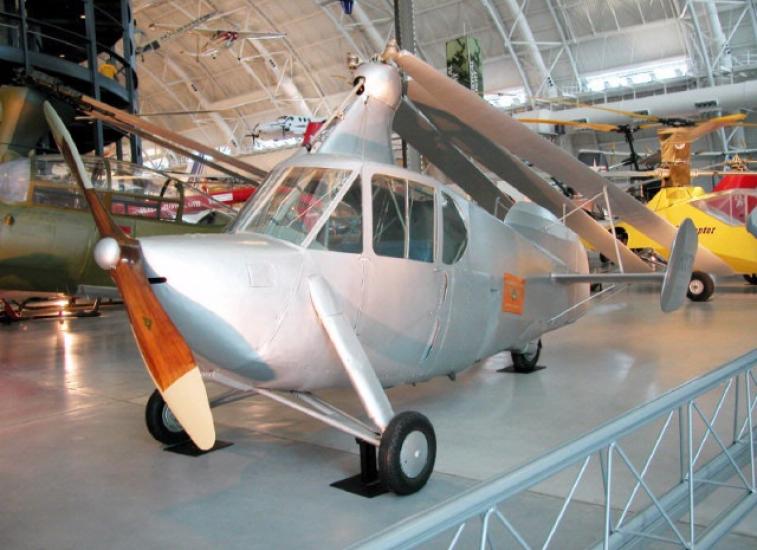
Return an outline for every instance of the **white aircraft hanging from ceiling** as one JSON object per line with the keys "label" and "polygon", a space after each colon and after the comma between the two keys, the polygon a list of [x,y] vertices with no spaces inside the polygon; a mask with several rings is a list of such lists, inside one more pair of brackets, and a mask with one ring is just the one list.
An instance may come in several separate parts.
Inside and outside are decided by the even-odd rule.
{"label": "white aircraft hanging from ceiling", "polygon": [[190,54],[197,57],[210,57],[214,60],[220,51],[231,48],[236,44],[240,44],[245,40],[279,39],[285,37],[285,33],[277,32],[266,32],[244,31],[233,29],[216,29],[200,27],[204,24],[216,19],[227,16],[237,10],[225,13],[211,12],[180,26],[160,24],[152,24],[151,28],[160,29],[168,31],[155,40],[150,42],[143,47],[137,47],[136,54],[141,55],[150,51],[155,51],[167,43],[187,33],[193,33],[206,39],[204,43],[198,43],[196,51]]}
{"label": "white aircraft hanging from ceiling", "polygon": [[[588,241],[614,259],[622,255],[628,267],[639,266],[640,273],[588,274],[587,254],[578,235],[547,210],[533,203],[515,203],[502,221],[432,178],[395,166],[391,142],[392,121],[401,101],[401,78],[395,66],[374,61],[357,67],[351,105],[328,121],[311,151],[296,155],[275,168],[226,234],[136,238],[123,234],[100,202],[68,132],[50,104],[44,108],[56,142],[83,191],[101,235],[95,251],[96,262],[110,273],[119,288],[144,363],[157,388],[147,404],[148,429],[157,440],[171,444],[188,437],[202,450],[213,448],[216,438],[211,407],[256,394],[291,407],[357,438],[378,463],[379,480],[397,494],[409,494],[424,486],[436,460],[436,438],[430,421],[419,412],[393,410],[384,388],[457,374],[482,358],[509,349],[516,371],[533,371],[539,359],[542,335],[576,320],[588,310],[590,282],[662,281],[661,308],[669,312],[684,301],[698,239],[690,221],[681,225],[666,273],[654,273],[586,214],[574,216]],[[313,392],[340,385],[353,388],[369,420],[354,417],[317,397]],[[501,148],[500,163],[516,178],[530,178],[526,165]],[[209,402],[204,380],[223,385],[230,391]],[[213,366],[199,367],[193,352],[207,359]]]}
{"label": "white aircraft hanging from ceiling", "polygon": [[256,124],[249,135],[253,140],[262,139],[282,139],[299,136],[305,136],[310,132],[318,131],[325,119],[312,119],[311,117],[299,115],[283,115],[274,120]]}

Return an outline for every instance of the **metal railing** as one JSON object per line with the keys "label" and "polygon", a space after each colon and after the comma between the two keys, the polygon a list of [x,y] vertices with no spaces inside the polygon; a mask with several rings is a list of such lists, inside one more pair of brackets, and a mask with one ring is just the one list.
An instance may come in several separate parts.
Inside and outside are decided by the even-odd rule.
{"label": "metal railing", "polygon": [[[651,541],[668,543],[687,548],[708,548],[734,526],[757,504],[753,416],[757,383],[753,370],[757,364],[757,348],[750,352],[643,405],[583,436],[515,470],[479,484],[440,505],[392,526],[357,544],[353,548],[409,548],[431,540],[434,547],[478,546],[482,549],[494,546],[493,535],[500,534],[524,548],[559,546],[560,528],[570,504],[592,461],[598,460],[602,492],[593,508],[603,513],[597,547],[618,548]],[[548,532],[537,541],[534,533],[523,534],[502,509],[503,504],[540,483],[577,468],[577,475],[567,491],[556,519],[547,526]],[[651,469],[666,437],[676,433],[680,471],[676,471],[666,493],[657,495],[652,488]],[[650,450],[640,467],[628,456],[633,453],[625,440],[642,430],[656,427],[661,424]],[[735,493],[736,498],[721,508],[717,517],[705,525],[698,505],[715,491]],[[645,509],[633,512],[634,500],[643,493],[649,503]],[[718,453],[706,463],[704,449],[708,441]],[[723,414],[727,402],[732,404],[733,418]],[[713,402],[711,414],[704,414],[705,402]],[[630,475],[630,483],[618,479],[622,474]],[[678,429],[670,429],[676,416]]]}

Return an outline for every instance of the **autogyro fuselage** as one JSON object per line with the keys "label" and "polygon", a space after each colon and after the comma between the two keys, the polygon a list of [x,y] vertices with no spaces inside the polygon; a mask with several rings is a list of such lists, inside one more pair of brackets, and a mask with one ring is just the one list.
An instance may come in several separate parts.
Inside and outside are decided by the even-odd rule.
{"label": "autogyro fuselage", "polygon": [[[422,380],[463,370],[479,359],[505,349],[523,350],[543,333],[575,318],[553,319],[588,296],[588,285],[559,285],[543,275],[547,273],[587,271],[586,254],[577,236],[542,208],[528,202],[516,205],[502,222],[431,178],[394,166],[333,155],[312,154],[295,157],[274,170],[254,201],[248,204],[227,234],[142,239],[141,243],[151,275],[165,281],[152,286],[159,299],[194,350],[220,366],[240,373],[269,388],[307,390],[344,384],[349,381],[312,305],[307,281],[316,275],[328,282],[384,386]],[[504,302],[512,302],[511,312],[503,311]],[[505,290],[524,295],[502,297]]]}
{"label": "autogyro fuselage", "polygon": [[310,390],[344,384],[350,381],[311,299],[311,280],[323,280],[364,350],[382,386],[414,382],[463,370],[478,360],[502,350],[528,351],[543,333],[574,319],[584,308],[571,308],[588,297],[588,284],[562,285],[549,280],[548,273],[587,272],[587,257],[579,238],[546,210],[532,203],[515,204],[503,222],[433,179],[395,166],[391,146],[392,119],[400,99],[401,86],[397,70],[385,64],[369,63],[357,68],[364,90],[315,153],[297,155],[277,167],[225,235],[143,239],[141,243],[148,271],[156,282],[152,289],[191,347],[217,365],[250,378],[268,389]]}

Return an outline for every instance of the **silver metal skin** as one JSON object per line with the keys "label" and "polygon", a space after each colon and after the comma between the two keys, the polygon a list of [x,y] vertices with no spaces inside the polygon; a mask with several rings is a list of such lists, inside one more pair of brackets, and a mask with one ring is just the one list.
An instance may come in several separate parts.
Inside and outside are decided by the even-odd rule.
{"label": "silver metal skin", "polygon": [[[516,203],[502,221],[432,178],[393,165],[390,135],[394,111],[400,102],[400,79],[395,68],[373,63],[357,69],[365,89],[313,154],[299,154],[279,165],[225,234],[149,237],[140,240],[148,275],[162,282],[153,285],[153,291],[192,349],[216,366],[203,376],[241,392],[255,391],[376,445],[379,441],[376,431],[307,393],[322,388],[351,385],[380,434],[395,414],[382,388],[460,373],[478,360],[504,350],[524,351],[543,334],[578,319],[589,306],[588,281],[555,281],[549,275],[588,275],[587,254],[578,236],[550,212],[532,203]],[[424,226],[434,238],[422,241],[425,257],[412,252],[411,237],[405,237],[403,251],[374,250],[374,208],[375,182],[391,180],[425,197]],[[341,201],[349,192],[360,197],[350,231],[361,230],[350,252],[328,250],[329,219],[345,208]],[[405,473],[421,471],[429,452],[414,435],[405,440],[401,451]],[[513,313],[503,307],[506,274],[523,284],[525,293]],[[318,188],[334,183],[321,198],[304,189],[303,174],[315,174]],[[458,243],[465,234],[465,248],[457,247],[453,258],[445,254],[445,238]],[[414,219],[406,216],[395,226],[415,236]],[[295,204],[302,208],[291,222],[270,212],[288,211]],[[464,227],[450,233],[445,224],[454,211]],[[408,191],[403,212],[413,212]]]}
{"label": "silver metal skin", "polygon": [[106,237],[99,240],[94,247],[93,254],[94,260],[101,269],[108,271],[115,269],[120,259],[121,253],[120,247],[117,241],[111,237]]}

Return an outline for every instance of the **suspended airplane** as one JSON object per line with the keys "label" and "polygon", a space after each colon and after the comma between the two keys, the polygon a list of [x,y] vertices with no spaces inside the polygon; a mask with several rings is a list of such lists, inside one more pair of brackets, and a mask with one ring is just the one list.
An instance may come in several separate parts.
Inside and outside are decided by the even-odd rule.
{"label": "suspended airplane", "polygon": [[224,49],[230,49],[240,41],[249,40],[278,39],[285,37],[285,33],[273,32],[242,31],[235,29],[214,29],[200,26],[206,23],[227,16],[239,10],[233,10],[229,12],[221,13],[215,11],[211,12],[180,26],[155,23],[149,27],[168,31],[144,46],[135,48],[138,56],[150,51],[154,51],[185,34],[192,33],[205,38],[206,42],[198,45],[197,50],[190,53],[197,57],[210,57],[215,59],[218,53]]}
{"label": "suspended airplane", "polygon": [[312,133],[315,125],[315,132],[325,120],[314,120],[307,116],[295,115],[282,115],[275,120],[256,124],[251,133],[247,135],[255,140],[261,139],[283,139],[298,136],[305,136],[309,129]]}
{"label": "suspended airplane", "polygon": [[[211,449],[216,439],[211,407],[256,394],[278,401],[359,439],[378,462],[379,479],[393,492],[406,495],[422,488],[433,470],[437,443],[430,420],[416,411],[395,412],[383,388],[459,373],[478,359],[509,349],[517,371],[533,371],[540,356],[541,335],[578,319],[587,309],[590,282],[662,281],[661,308],[669,312],[682,304],[697,243],[690,221],[681,225],[666,273],[653,273],[640,261],[641,273],[588,274],[586,253],[578,236],[544,208],[529,202],[513,204],[503,222],[433,179],[395,166],[391,142],[392,117],[400,106],[402,83],[398,70],[389,64],[374,62],[361,64],[355,72],[354,100],[314,148],[279,164],[225,234],[137,238],[124,234],[99,199],[67,131],[50,104],[44,108],[55,140],[77,178],[101,234],[93,257],[112,276],[120,291],[145,365],[157,388],[146,407],[148,429],[157,440],[171,444],[189,437],[201,449]],[[369,423],[338,410],[311,392],[340,385],[351,385],[370,419]],[[588,237],[614,257],[637,258],[598,226]],[[514,179],[531,177],[526,166],[503,149],[498,149],[498,163],[511,169]],[[204,380],[223,385],[231,391],[209,403]],[[384,56],[406,67],[407,53]],[[200,369],[192,350],[214,364]],[[433,91],[448,78],[435,72]]]}
{"label": "suspended airplane", "polygon": [[344,14],[351,15],[353,11],[355,0],[324,0],[320,2],[320,6],[325,6],[334,3],[338,1],[341,5]]}

